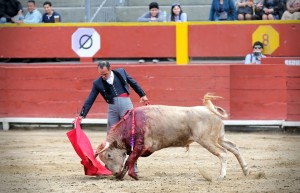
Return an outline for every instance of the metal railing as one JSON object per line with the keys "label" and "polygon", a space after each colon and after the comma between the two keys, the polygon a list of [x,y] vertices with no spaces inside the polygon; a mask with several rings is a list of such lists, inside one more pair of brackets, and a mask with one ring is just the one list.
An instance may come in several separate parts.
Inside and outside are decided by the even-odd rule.
{"label": "metal railing", "polygon": [[116,22],[116,7],[126,5],[128,0],[85,0],[85,21],[88,22]]}

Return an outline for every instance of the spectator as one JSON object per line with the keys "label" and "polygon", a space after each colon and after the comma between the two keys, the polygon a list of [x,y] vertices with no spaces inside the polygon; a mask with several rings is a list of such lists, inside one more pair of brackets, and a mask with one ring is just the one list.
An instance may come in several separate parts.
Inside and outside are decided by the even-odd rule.
{"label": "spectator", "polygon": [[257,0],[259,1],[255,1],[254,7],[253,11],[252,20],[262,20],[263,10],[263,5],[262,0]]}
{"label": "spectator", "polygon": [[99,93],[101,94],[104,99],[108,104],[108,130],[116,123],[119,121],[126,112],[128,110],[133,108],[132,102],[129,96],[130,95],[129,84],[133,88],[136,93],[140,96],[140,101],[145,104],[148,104],[148,100],[145,93],[138,83],[124,70],[126,69],[120,68],[115,70],[111,69],[110,63],[107,61],[103,61],[98,64],[98,70],[100,77],[93,82],[93,86],[91,92],[84,104],[82,109],[80,113],[80,118],[85,118],[87,115],[95,100]]}
{"label": "spectator", "polygon": [[0,0],[0,23],[10,23],[12,22],[12,18],[18,15],[22,16],[23,8],[21,3],[17,0]]}
{"label": "spectator", "polygon": [[[149,10],[140,17],[138,19],[139,22],[162,22],[163,20],[163,15],[161,11],[159,9],[159,4],[156,2],[151,2],[149,5]],[[157,59],[152,59],[152,62],[155,63],[159,62],[159,60]],[[145,59],[141,59],[140,58],[139,63],[144,63],[145,61]]]}
{"label": "spectator", "polygon": [[34,23],[40,23],[42,20],[42,15],[38,10],[36,7],[36,4],[34,0],[28,0],[27,5],[27,11],[28,11],[24,18],[23,16],[17,17],[15,17],[11,20],[14,22],[18,24],[23,23],[27,24]]}
{"label": "spectator", "polygon": [[232,20],[236,20],[236,8],[233,0],[213,0],[212,3],[210,11],[209,20],[212,21],[221,21]]}
{"label": "spectator", "polygon": [[161,11],[159,10],[159,6],[157,2],[151,2],[149,5],[149,11],[148,11],[145,13],[140,17],[138,19],[139,22],[162,22],[163,20],[163,15]]}
{"label": "spectator", "polygon": [[169,20],[168,21],[182,22],[186,22],[187,20],[187,14],[183,12],[179,3],[174,3],[173,5],[172,3],[171,9],[171,13],[169,17]]}
{"label": "spectator", "polygon": [[237,19],[240,20],[252,20],[254,4],[253,0],[238,0],[236,1],[237,13]]}
{"label": "spectator", "polygon": [[48,1],[44,2],[43,6],[45,13],[44,13],[42,18],[42,22],[47,23],[55,23],[55,17],[58,17],[58,21],[61,22],[61,15],[53,10],[52,5],[52,3]]}
{"label": "spectator", "polygon": [[261,41],[256,41],[253,45],[253,53],[249,54],[245,57],[245,59],[244,63],[247,64],[261,64],[261,58],[265,58],[266,56],[262,54],[263,48],[263,43],[259,42]]}
{"label": "spectator", "polygon": [[262,19],[265,20],[277,20],[281,19],[281,15],[283,14],[283,10],[284,8],[282,0],[264,0],[263,7],[263,14]]}
{"label": "spectator", "polygon": [[286,3],[286,9],[287,9],[283,14],[281,19],[284,20],[299,20],[300,18],[300,0],[288,0]]}

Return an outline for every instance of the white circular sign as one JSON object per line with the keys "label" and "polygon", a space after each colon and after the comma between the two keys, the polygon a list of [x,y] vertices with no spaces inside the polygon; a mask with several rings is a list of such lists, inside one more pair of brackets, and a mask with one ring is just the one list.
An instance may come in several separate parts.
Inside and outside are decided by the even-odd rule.
{"label": "white circular sign", "polygon": [[77,53],[80,57],[91,57],[95,55],[95,54],[100,48],[101,41],[100,36],[97,31],[93,28],[78,28],[72,35],[72,48],[76,54]]}

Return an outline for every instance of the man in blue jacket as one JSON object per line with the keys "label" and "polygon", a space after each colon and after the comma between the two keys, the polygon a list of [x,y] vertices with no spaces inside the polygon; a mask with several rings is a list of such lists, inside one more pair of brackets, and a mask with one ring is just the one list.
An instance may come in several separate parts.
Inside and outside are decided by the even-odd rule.
{"label": "man in blue jacket", "polygon": [[144,91],[136,81],[122,68],[116,69],[117,70],[112,70],[108,61],[103,61],[98,64],[98,70],[101,76],[93,82],[93,86],[89,96],[88,97],[85,102],[80,113],[80,118],[85,118],[99,93],[101,94],[104,99],[108,104],[108,120],[107,131],[116,123],[120,120],[127,111],[133,108],[132,102],[129,96],[130,95],[129,84],[133,89],[140,97],[140,101],[146,105],[148,104],[148,99]]}

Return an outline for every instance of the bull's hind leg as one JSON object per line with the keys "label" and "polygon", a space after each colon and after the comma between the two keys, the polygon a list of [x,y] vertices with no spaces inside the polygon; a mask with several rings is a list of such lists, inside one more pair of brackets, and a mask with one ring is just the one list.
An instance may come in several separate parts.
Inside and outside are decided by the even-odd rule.
{"label": "bull's hind leg", "polygon": [[210,152],[219,158],[221,163],[220,176],[219,175],[218,180],[222,180],[226,176],[227,164],[227,154],[226,149],[225,149],[215,142],[211,141],[208,141],[199,143],[200,144]]}
{"label": "bull's hind leg", "polygon": [[245,176],[248,176],[246,175],[250,174],[250,169],[244,159],[240,153],[238,148],[235,144],[224,137],[220,137],[222,138],[219,138],[219,144],[227,150],[234,154],[238,161],[242,169]]}

